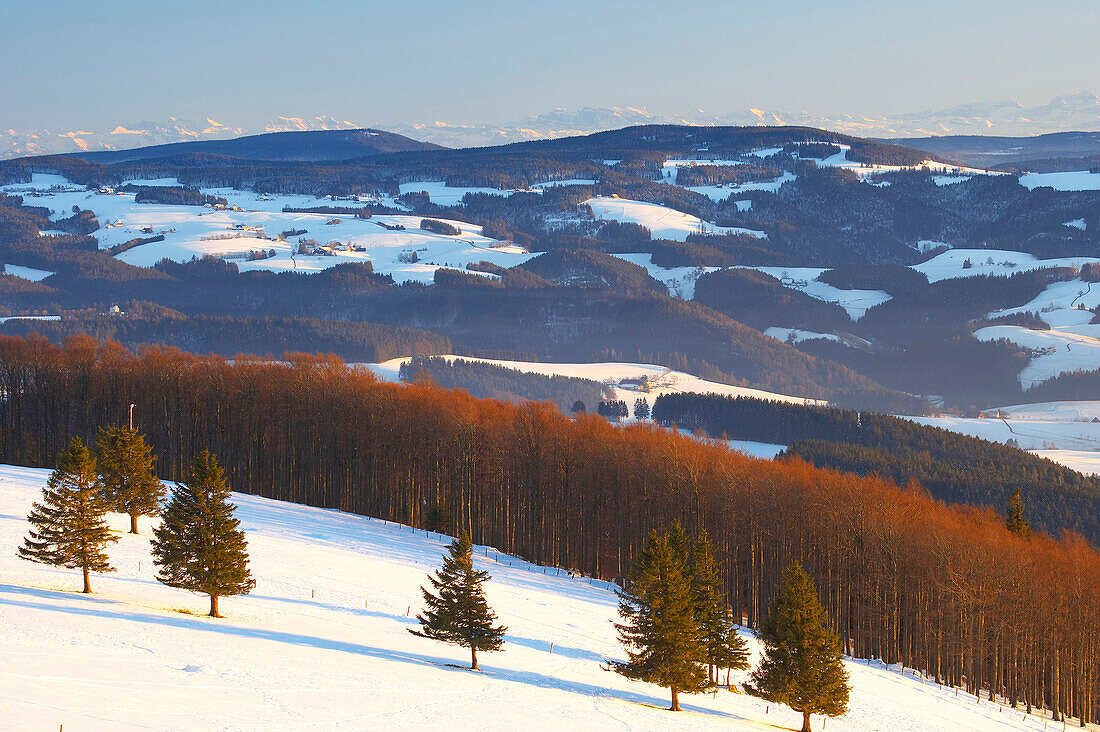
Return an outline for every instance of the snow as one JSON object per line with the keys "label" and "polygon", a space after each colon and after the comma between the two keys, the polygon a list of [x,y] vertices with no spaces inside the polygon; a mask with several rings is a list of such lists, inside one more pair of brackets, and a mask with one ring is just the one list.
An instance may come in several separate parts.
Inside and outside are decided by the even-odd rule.
{"label": "snow", "polygon": [[152,179],[131,179],[124,181],[123,185],[135,185],[157,187],[181,187],[180,181],[174,177],[163,177]]}
{"label": "snow", "polygon": [[[447,355],[441,357],[498,365],[524,372],[582,378],[600,382],[611,387],[617,399],[626,400],[631,407],[637,397],[646,397],[652,403],[658,396],[668,393],[710,393],[722,395],[750,397],[799,404],[824,404],[816,400],[708,381],[696,376],[657,365],[619,362],[579,363],[551,363],[497,360],[462,356]],[[398,381],[400,365],[410,361],[410,357],[400,357],[378,364],[360,364],[375,373],[379,378],[389,381]],[[623,383],[645,379],[649,382],[648,392],[635,383]]]}
{"label": "snow", "polygon": [[1057,449],[1053,450],[1032,450],[1033,454],[1053,461],[1071,469],[1087,475],[1100,475],[1100,452],[1090,451],[1062,450]]}
{"label": "snow", "polygon": [[[914,166],[904,166],[881,164],[871,164],[848,160],[847,156],[851,146],[844,144],[838,144],[840,151],[833,155],[823,159],[813,159],[819,167],[834,167],[847,169],[853,171],[863,179],[875,174],[908,170],[926,170],[954,176],[965,174],[1004,174],[998,172],[943,163],[927,159]],[[941,176],[941,180],[947,180],[947,176]],[[959,182],[960,178],[949,182]],[[937,185],[945,184],[937,181]]]}
{"label": "snow", "polygon": [[805,330],[780,327],[770,327],[763,331],[765,335],[785,342],[796,343],[808,340],[813,340],[817,339],[833,341],[839,343],[846,342],[834,334],[821,333]]}
{"label": "snow", "polygon": [[455,206],[461,204],[464,196],[468,193],[480,193],[507,197],[515,192],[485,187],[465,187],[449,186],[443,181],[430,181],[428,182],[415,182],[403,183],[399,185],[400,194],[426,192],[432,203],[442,206]]}
{"label": "snow", "polygon": [[60,320],[60,315],[20,315],[16,316],[10,316],[0,317],[0,323],[7,322],[13,320]]}
{"label": "snow", "polygon": [[1086,310],[1080,310],[1078,306],[1093,309],[1100,307],[1100,284],[1075,279],[1071,280],[1051,283],[1038,295],[1032,300],[1020,306],[992,312],[988,317],[995,317],[1008,314],[1023,313],[1039,313],[1040,318],[1052,325],[1069,325],[1089,322],[1093,314]]}
{"label": "snow", "polygon": [[55,188],[71,188],[78,187],[71,183],[68,179],[61,175],[56,174],[32,173],[32,180],[28,183],[17,183],[0,186],[0,190],[6,193],[15,194],[24,192],[45,191]]}
{"label": "snow", "polygon": [[1100,190],[1100,174],[1084,170],[1080,171],[1045,173],[1028,173],[1019,178],[1020,184],[1030,190],[1040,187],[1050,187],[1059,191],[1071,191]]}
{"label": "snow", "polygon": [[932,176],[933,183],[938,186],[952,185],[969,180],[973,176],[967,175],[949,175],[945,176]]}
{"label": "snow", "polygon": [[[912,265],[912,269],[924,273],[930,282],[935,282],[945,279],[985,275],[1008,276],[1020,272],[1044,268],[1065,267],[1079,268],[1085,263],[1100,263],[1100,259],[1087,256],[1041,259],[1027,253],[1007,250],[985,249],[952,249],[918,265]],[[966,260],[971,260],[971,267],[963,268]]]}
{"label": "snow", "polygon": [[1084,218],[1079,218],[1064,222],[1064,226],[1075,228],[1083,231],[1087,230],[1087,224]]}
{"label": "snow", "polygon": [[1026,413],[1020,416],[1006,415],[1008,421],[996,418],[996,409],[984,412],[990,417],[982,418],[944,417],[905,417],[916,422],[995,442],[1006,443],[1011,439],[1015,440],[1022,449],[1031,450],[1050,448],[1069,450],[1100,450],[1100,424],[1084,421],[1057,421],[1046,417],[1036,420]]}
{"label": "snow", "polygon": [[1021,371],[1018,376],[1021,387],[1026,389],[1066,372],[1078,370],[1094,370],[1100,367],[1100,324],[1086,324],[1055,326],[1048,330],[1034,330],[1015,325],[992,326],[979,329],[973,333],[979,340],[988,341],[1006,339],[1034,352],[1030,361]]}
{"label": "snow", "polygon": [[752,209],[752,202],[750,198],[750,200],[739,200],[734,202],[739,212],[744,212]]}
{"label": "snow", "polygon": [[781,147],[773,147],[769,148],[763,148],[752,150],[745,154],[761,158],[765,158],[770,157],[781,152],[783,148]]}
{"label": "snow", "polygon": [[713,160],[703,159],[668,159],[662,164],[661,175],[662,181],[671,184],[676,184],[679,170],[684,167],[693,167],[702,165],[713,166],[730,166],[743,165],[744,161],[736,160],[714,159]]}
{"label": "snow", "polygon": [[3,273],[38,282],[54,274],[54,272],[27,267],[9,264],[5,264],[3,268]]}
{"label": "snow", "polygon": [[598,181],[591,179],[562,179],[564,180],[549,181],[532,185],[531,189],[542,190],[554,187],[579,185],[583,185],[587,186],[596,185]]}
{"label": "snow", "polygon": [[935,240],[931,240],[921,239],[923,240],[918,240],[914,247],[918,252],[923,253],[942,247],[949,249],[951,249],[951,245],[946,242]]}
{"label": "snow", "polygon": [[652,263],[652,254],[644,253],[625,253],[612,255],[643,267],[647,270],[650,276],[666,285],[670,295],[687,300],[693,299],[696,281],[701,275],[721,269],[716,267],[688,266],[665,268]]}
{"label": "snow", "polygon": [[787,287],[798,290],[814,298],[840,305],[854,321],[863,317],[870,308],[886,302],[893,298],[885,291],[850,289],[840,289],[816,279],[827,270],[823,268],[799,267],[767,267],[738,265],[739,268],[754,269],[765,273],[780,280]]}
{"label": "snow", "polygon": [[781,452],[787,449],[787,445],[741,440],[727,440],[726,442],[732,449],[752,457],[763,459],[773,459]]}
{"label": "snow", "polygon": [[657,204],[614,197],[598,196],[585,201],[592,209],[597,219],[602,219],[639,224],[649,229],[653,239],[663,239],[677,241],[685,241],[689,235],[698,233],[719,234],[746,234],[759,238],[767,238],[764,232],[736,227],[721,227],[705,222],[694,216]]}
{"label": "snow", "polygon": [[[469,661],[465,650],[410,635],[426,574],[439,566],[447,537],[377,520],[238,494],[232,495],[248,541],[256,587],[251,595],[222,600],[223,619],[204,618],[205,598],[157,584],[148,548],[152,520],[141,519],[139,537],[123,533],[109,551],[118,573],[93,576],[94,596],[79,595],[79,573],[21,561],[14,551],[29,527],[24,518],[49,472],[0,465],[0,623],[0,651],[6,662],[0,673],[0,705],[8,729],[117,730],[139,728],[166,730],[249,729],[422,729],[427,730],[698,729],[719,724],[736,731],[799,727],[801,717],[786,707],[728,691],[681,697],[684,713],[669,713],[666,690],[602,670],[608,658],[623,658],[611,621],[617,617],[615,596],[608,584],[529,564],[486,547],[475,547],[475,565],[491,574],[485,594],[508,631],[502,652],[480,655],[480,673],[457,667]],[[936,686],[907,669],[845,659],[853,690],[848,715],[827,721],[826,730],[961,731],[1040,730],[1044,719]],[[117,531],[127,528],[125,516],[111,515]],[[746,632],[755,664],[760,644]]]}
{"label": "snow", "polygon": [[[463,232],[455,237],[419,230],[420,216],[379,215],[367,220],[345,215],[283,213],[283,207],[300,208],[327,205],[355,205],[351,203],[300,195],[270,195],[217,187],[203,192],[228,199],[230,209],[220,211],[203,207],[135,203],[134,194],[101,194],[81,189],[43,193],[32,202],[51,209],[53,218],[70,215],[72,206],[94,210],[102,228],[93,233],[103,249],[151,234],[141,231],[149,226],[155,235],[163,234],[166,240],[137,246],[118,255],[118,260],[148,268],[164,258],[181,262],[206,255],[234,260],[241,271],[261,270],[310,274],[347,262],[371,262],[377,274],[390,274],[396,282],[431,283],[437,268],[465,269],[470,262],[488,261],[509,268],[532,257],[524,248],[483,236],[479,226],[443,219]],[[331,255],[297,255],[299,238],[340,243]],[[276,251],[275,257],[248,261],[250,251]],[[282,242],[274,240],[281,231],[300,230],[307,232]],[[405,226],[401,232],[384,229],[379,223]],[[414,251],[419,261],[406,262]],[[53,183],[53,177],[35,184]],[[335,217],[340,223],[328,224]]]}

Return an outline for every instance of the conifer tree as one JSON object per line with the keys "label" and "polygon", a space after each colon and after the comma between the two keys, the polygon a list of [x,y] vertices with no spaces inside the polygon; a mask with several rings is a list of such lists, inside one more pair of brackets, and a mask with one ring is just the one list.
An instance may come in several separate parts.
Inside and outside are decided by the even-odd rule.
{"label": "conifer tree", "polygon": [[449,547],[449,555],[444,557],[444,562],[436,577],[427,577],[435,593],[422,587],[422,593],[427,607],[417,618],[421,625],[420,630],[409,630],[415,635],[467,648],[471,651],[471,670],[478,670],[477,651],[498,651],[503,644],[503,637],[508,628],[502,625],[494,626],[496,617],[488,605],[481,584],[490,578],[487,572],[474,570],[470,537],[464,534],[453,541]]}
{"label": "conifer tree", "polygon": [[759,667],[753,672],[752,692],[770,701],[782,703],[803,714],[803,732],[810,732],[810,714],[837,716],[846,713],[849,695],[848,676],[842,664],[840,639],[828,629],[828,619],[819,602],[816,590],[811,580],[797,562],[787,567],[760,632],[764,653]]}
{"label": "conifer tree", "polygon": [[1009,531],[1022,537],[1028,536],[1030,532],[1030,522],[1024,517],[1024,505],[1019,487],[1017,487],[1013,494],[1009,499],[1007,503],[1007,508],[1006,525]]}
{"label": "conifer tree", "polygon": [[113,572],[105,552],[106,545],[118,539],[111,533],[104,517],[110,507],[103,495],[97,476],[95,462],[80,438],[74,438],[68,449],[59,454],[56,468],[51,474],[43,491],[43,500],[34,504],[28,520],[33,526],[17,553],[22,559],[67,568],[81,568],[83,573],[83,593],[91,593],[90,572]]}
{"label": "conifer tree", "polygon": [[707,534],[704,530],[691,545],[689,560],[694,611],[706,649],[709,682],[713,684],[717,682],[716,670],[722,668],[736,670],[749,668],[747,643],[737,632],[737,628],[720,588],[721,584],[717,566]]}
{"label": "conifer tree", "polygon": [[653,683],[671,688],[671,711],[680,711],[678,693],[696,693],[707,688],[707,675],[703,667],[708,655],[695,614],[683,532],[677,524],[671,531],[661,534],[653,530],[631,570],[625,589],[619,592],[619,613],[624,622],[616,624],[620,641],[627,649],[628,661],[613,663],[615,670],[627,678]]}
{"label": "conifer tree", "polygon": [[138,534],[137,520],[139,515],[157,515],[165,493],[164,485],[154,476],[152,449],[137,430],[125,427],[109,427],[101,429],[96,441],[97,461],[100,478],[106,497],[116,511],[128,514],[130,518],[130,533]]}
{"label": "conifer tree", "polygon": [[195,456],[183,481],[174,487],[171,498],[163,512],[161,525],[155,528],[152,549],[155,564],[159,567],[157,579],[166,585],[208,595],[210,599],[210,617],[219,617],[218,597],[246,594],[255,586],[248,567],[247,541],[234,514],[235,506],[229,502],[230,490],[222,470],[211,453],[203,451]]}

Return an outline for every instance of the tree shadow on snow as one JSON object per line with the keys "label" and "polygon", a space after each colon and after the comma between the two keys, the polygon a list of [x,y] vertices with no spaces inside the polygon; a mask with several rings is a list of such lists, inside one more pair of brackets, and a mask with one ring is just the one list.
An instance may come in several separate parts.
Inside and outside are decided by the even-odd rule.
{"label": "tree shadow on snow", "polygon": [[[432,667],[466,674],[470,670],[453,663],[453,659],[381,648],[315,636],[234,625],[227,621],[176,614],[159,614],[130,609],[122,603],[106,598],[5,584],[0,584],[0,604],[63,614],[142,623],[242,638],[269,641]],[[657,709],[667,709],[668,700],[644,693],[627,691],[551,676],[533,671],[504,669],[488,666],[476,672],[487,678],[636,704]],[[732,720],[745,719],[737,715],[697,706],[684,699],[681,706],[688,712]],[[603,661],[603,657],[580,649],[562,647],[561,656]],[[543,642],[520,638],[510,638],[510,642],[529,647],[546,647]],[[59,600],[68,600],[66,605],[48,604]],[[383,617],[392,618],[396,616],[377,613]],[[373,614],[365,610],[360,612],[365,615]],[[81,604],[72,604],[77,597]]]}

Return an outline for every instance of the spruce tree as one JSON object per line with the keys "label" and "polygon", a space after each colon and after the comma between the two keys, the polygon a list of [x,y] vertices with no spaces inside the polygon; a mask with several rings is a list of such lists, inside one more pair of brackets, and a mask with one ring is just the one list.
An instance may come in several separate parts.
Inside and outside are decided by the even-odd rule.
{"label": "spruce tree", "polygon": [[493,626],[496,617],[488,605],[481,584],[490,578],[487,572],[473,569],[472,544],[468,535],[461,535],[449,545],[449,555],[444,557],[444,562],[436,577],[427,576],[434,592],[422,587],[422,594],[427,607],[417,618],[421,625],[420,630],[409,629],[415,635],[471,649],[471,670],[478,670],[477,651],[497,651],[502,647],[506,626]]}
{"label": "spruce tree", "polygon": [[736,625],[721,591],[718,570],[707,534],[704,530],[692,544],[689,559],[692,594],[695,615],[706,650],[709,682],[713,684],[717,682],[716,670],[721,668],[739,670],[749,668],[747,642],[738,634]]}
{"label": "spruce tree", "polygon": [[125,427],[109,427],[100,430],[96,443],[98,468],[101,482],[107,498],[116,511],[128,514],[130,518],[130,533],[138,534],[137,518],[141,515],[157,515],[166,490],[153,473],[154,459],[151,448],[137,430]]}
{"label": "spruce tree", "polygon": [[678,693],[696,693],[707,688],[707,674],[703,667],[707,659],[707,653],[696,618],[683,531],[677,526],[662,535],[653,530],[632,568],[626,586],[619,594],[619,613],[624,622],[615,624],[622,644],[627,648],[628,661],[613,663],[615,670],[628,678],[653,683],[671,688],[671,711],[680,711]]}
{"label": "spruce tree", "polygon": [[1017,487],[1007,503],[1007,508],[1006,525],[1009,531],[1022,537],[1028,536],[1030,532],[1030,522],[1024,517],[1024,505],[1019,487]]}
{"label": "spruce tree", "polygon": [[846,713],[849,694],[847,673],[842,664],[840,638],[829,630],[827,617],[821,606],[813,583],[797,562],[786,569],[759,635],[764,645],[764,654],[752,677],[752,692],[768,700],[785,704],[803,714],[803,732],[810,732],[810,714],[837,716]]}
{"label": "spruce tree", "polygon": [[176,485],[162,515],[162,524],[155,528],[152,549],[154,562],[158,567],[157,579],[166,585],[208,595],[210,599],[210,617],[219,617],[218,597],[246,594],[255,586],[248,567],[247,541],[234,514],[235,506],[229,502],[230,490],[222,470],[211,453],[203,451],[196,455],[184,480]]}
{"label": "spruce tree", "polygon": [[22,559],[67,568],[81,568],[83,573],[83,593],[91,593],[89,572],[113,572],[105,552],[106,545],[117,540],[117,536],[111,534],[105,518],[109,505],[103,494],[97,477],[95,462],[80,438],[74,438],[68,449],[59,454],[56,467],[43,490],[43,500],[34,504],[28,520],[33,526],[17,553]]}

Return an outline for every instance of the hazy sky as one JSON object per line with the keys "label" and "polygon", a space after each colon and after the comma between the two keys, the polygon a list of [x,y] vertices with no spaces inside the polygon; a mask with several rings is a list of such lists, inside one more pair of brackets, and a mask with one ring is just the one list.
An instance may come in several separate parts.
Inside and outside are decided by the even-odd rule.
{"label": "hazy sky", "polygon": [[878,114],[937,109],[972,101],[1015,99],[1027,105],[1046,103],[1053,95],[1086,89],[1100,94],[1100,4],[1097,0],[999,1],[771,0],[748,2],[512,0],[508,2],[272,0],[262,2],[94,0],[63,2],[0,1],[0,128],[100,129],[120,123],[209,116],[236,125],[260,124],[274,117],[328,114],[367,125],[442,120],[459,123],[509,121],[558,107],[644,106],[654,112],[675,113],[700,108],[719,114],[749,108]]}

